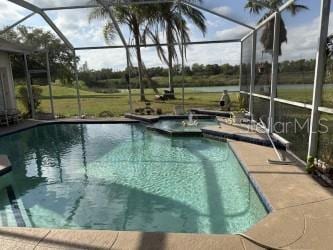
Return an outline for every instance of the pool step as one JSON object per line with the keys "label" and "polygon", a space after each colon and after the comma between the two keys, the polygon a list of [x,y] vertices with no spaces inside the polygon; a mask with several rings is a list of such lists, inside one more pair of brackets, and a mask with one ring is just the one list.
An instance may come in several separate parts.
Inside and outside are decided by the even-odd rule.
{"label": "pool step", "polygon": [[8,226],[27,227],[31,227],[31,223],[29,218],[27,214],[21,199],[17,199],[13,188],[10,184],[8,186],[0,190],[0,207],[4,208],[0,211],[0,226]]}
{"label": "pool step", "polygon": [[165,129],[158,128],[153,126],[146,126],[147,129],[157,132],[161,134],[167,135],[170,136],[176,136],[183,137],[190,136],[188,137],[197,136],[202,136],[202,132],[200,131],[173,131]]}

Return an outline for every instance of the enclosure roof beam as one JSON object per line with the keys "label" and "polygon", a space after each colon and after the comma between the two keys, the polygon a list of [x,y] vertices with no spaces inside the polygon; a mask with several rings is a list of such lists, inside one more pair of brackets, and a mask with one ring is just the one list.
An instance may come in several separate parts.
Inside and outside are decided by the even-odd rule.
{"label": "enclosure roof beam", "polygon": [[42,16],[42,17],[54,31],[70,49],[74,49],[73,45],[70,42],[65,36],[58,28],[54,23],[43,10],[34,5],[23,0],[7,0],[15,4],[32,11]]}
{"label": "enclosure roof beam", "polygon": [[[215,40],[207,41],[189,42],[183,44],[185,45],[197,45],[214,44],[233,43],[241,42],[241,40],[239,39],[232,39],[228,40]],[[100,46],[80,47],[76,47],[75,50],[85,50],[104,49],[116,49],[125,48],[125,46],[123,45],[111,45],[109,46]],[[167,43],[163,43],[161,44],[142,44],[139,46],[143,48],[148,47],[164,46],[168,46],[168,44]],[[133,45],[129,45],[126,47],[130,48],[134,48],[137,46]],[[171,45],[180,45],[177,43],[175,43]]]}
{"label": "enclosure roof beam", "polygon": [[[173,0],[159,0],[141,1],[137,2],[123,1],[112,1],[110,0],[104,4],[109,7],[111,6],[122,5],[132,5],[151,4],[157,4],[173,2]],[[80,5],[66,6],[52,7],[46,8],[42,8],[42,10],[46,11],[65,10],[77,9],[94,8],[99,7],[99,5],[93,4],[88,4],[84,5]]]}
{"label": "enclosure roof beam", "polygon": [[290,0],[286,2],[279,8],[279,12],[281,12],[287,8],[296,1],[294,0]]}
{"label": "enclosure roof beam", "polygon": [[34,15],[36,13],[34,12],[31,13],[18,21],[2,30],[1,32],[0,30],[0,35],[3,34],[12,29],[18,25]]}
{"label": "enclosure roof beam", "polygon": [[197,4],[193,3],[193,1],[187,0],[180,0],[181,3],[186,5],[200,9],[216,16],[218,16],[229,21],[233,22],[237,24],[245,27],[252,30],[255,30],[255,28],[243,22],[227,16],[210,9],[204,7]]}

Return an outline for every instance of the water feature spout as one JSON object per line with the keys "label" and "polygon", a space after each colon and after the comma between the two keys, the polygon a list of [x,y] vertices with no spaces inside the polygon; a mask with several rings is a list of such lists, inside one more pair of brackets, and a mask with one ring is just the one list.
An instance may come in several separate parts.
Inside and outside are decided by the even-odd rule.
{"label": "water feature spout", "polygon": [[190,112],[188,118],[189,124],[192,124],[193,122],[193,116],[192,112]]}

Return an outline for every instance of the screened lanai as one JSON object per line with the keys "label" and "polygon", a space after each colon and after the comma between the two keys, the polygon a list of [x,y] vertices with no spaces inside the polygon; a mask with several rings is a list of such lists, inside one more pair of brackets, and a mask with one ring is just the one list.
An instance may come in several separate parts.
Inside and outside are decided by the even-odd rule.
{"label": "screened lanai", "polygon": [[[127,78],[127,101],[121,105],[127,105],[127,112],[134,112],[139,104],[140,95],[132,84],[131,72],[137,63],[133,55],[135,50],[130,31],[116,21],[111,7],[119,5],[165,4],[172,1],[178,5],[190,6],[204,13],[209,23],[206,36],[198,36],[198,33],[192,32],[191,42],[184,42],[184,36],[177,43],[179,70],[175,72],[180,87],[176,91],[179,97],[171,106],[180,106],[184,112],[195,107],[201,107],[201,96],[210,99],[211,103],[203,103],[208,108],[212,108],[220,97],[221,93],[205,91],[209,83],[200,85],[202,92],[189,93],[186,83],[186,68],[191,67],[191,63],[204,57],[210,57],[220,61],[227,60],[233,65],[239,65],[239,77],[231,80],[239,82],[235,91],[240,94],[236,101],[243,103],[242,107],[249,111],[253,120],[258,121],[263,120],[271,133],[277,134],[290,142],[290,151],[302,161],[306,161],[307,156],[317,156],[327,162],[331,162],[333,153],[331,128],[333,109],[331,92],[333,88],[330,70],[330,60],[327,50],[327,40],[332,28],[330,24],[331,1],[325,0],[318,2],[307,0],[296,2],[307,6],[307,10],[295,13],[289,8],[295,1],[284,1],[283,5],[273,11],[266,11],[266,18],[262,21],[258,15],[250,14],[231,1],[192,1],[188,0],[170,1],[105,1],[107,0],[85,1],[7,0],[21,10],[25,15],[14,22],[4,23],[5,28],[1,31],[1,35],[20,25],[28,22],[34,18],[38,18],[47,24],[51,29],[75,55],[85,58],[92,58],[87,65],[97,63],[94,57],[98,54],[113,57],[115,61],[121,61],[129,69]],[[101,6],[108,11],[109,18],[115,26],[118,36],[112,43],[98,43],[103,40],[86,39],[89,29],[77,30],[75,39],[69,38],[68,21],[94,27],[101,27],[104,21],[89,22],[83,18],[85,12]],[[88,106],[93,106],[80,86],[77,61],[74,61],[74,67],[76,91],[76,108],[78,116],[84,114]],[[153,40],[141,44],[143,56],[154,53],[151,49],[157,47]],[[50,110],[57,113],[57,103],[50,102]],[[120,105],[117,99],[108,103],[111,107]],[[69,19],[59,19],[59,13],[65,13]],[[219,31],[213,28],[221,23],[225,25]],[[166,40],[161,37],[162,46],[167,46]],[[327,133],[318,133],[319,129],[327,129]],[[145,94],[154,98],[155,93],[150,92]],[[196,57],[200,52],[204,51],[200,58]],[[244,6],[247,1],[243,0],[240,4]],[[52,87],[49,92],[52,101]],[[100,97],[99,102],[107,101]],[[287,30],[282,32],[282,25]],[[185,15],[180,11],[178,15]]]}

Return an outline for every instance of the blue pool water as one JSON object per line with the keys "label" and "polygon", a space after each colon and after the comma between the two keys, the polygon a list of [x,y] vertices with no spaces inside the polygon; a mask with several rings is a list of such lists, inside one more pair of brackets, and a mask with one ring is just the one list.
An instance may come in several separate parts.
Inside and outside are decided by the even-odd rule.
{"label": "blue pool water", "polygon": [[0,179],[0,226],[19,226],[57,228],[77,228],[127,230],[134,230],[152,232],[217,233],[230,233],[243,232],[266,215],[266,210],[234,155],[227,144],[203,138],[170,138],[148,130],[140,125],[114,124],[63,124],[42,126],[0,138],[0,154],[7,154],[13,164],[13,171]]}

